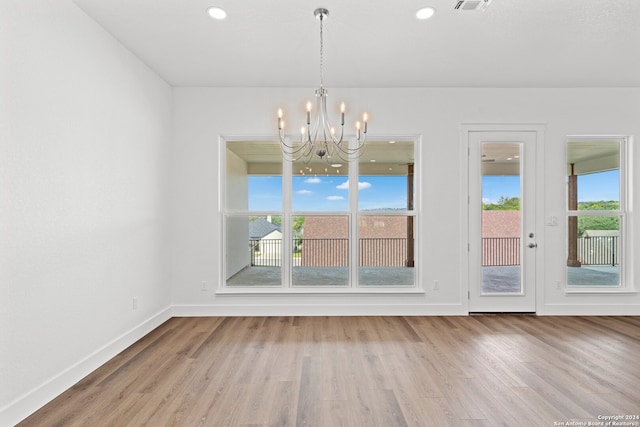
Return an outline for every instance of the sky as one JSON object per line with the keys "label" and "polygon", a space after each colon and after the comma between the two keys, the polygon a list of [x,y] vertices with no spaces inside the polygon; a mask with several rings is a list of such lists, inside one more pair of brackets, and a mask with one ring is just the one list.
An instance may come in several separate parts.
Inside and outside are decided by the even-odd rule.
{"label": "sky", "polygon": [[[619,170],[608,171],[578,176],[578,202],[595,201],[619,201]],[[502,197],[508,198],[520,196],[520,176],[483,176],[482,180],[483,192],[483,203],[495,203]]]}
{"label": "sky", "polygon": [[[294,176],[292,184],[293,193],[292,202],[294,211],[348,211],[348,179],[344,176]],[[405,209],[407,204],[406,177],[398,176],[360,176],[358,193],[360,210],[391,209]],[[282,211],[282,177],[249,176],[249,211]],[[578,184],[580,202],[586,201],[619,200],[619,170],[610,171],[580,176]],[[484,176],[482,180],[484,203],[495,203],[502,197],[520,197],[520,180],[518,176]]]}
{"label": "sky", "polygon": [[[344,176],[294,176],[292,183],[293,196],[292,205],[294,211],[348,211],[348,178]],[[406,177],[400,176],[361,176],[358,185],[359,210],[389,209],[401,209],[406,208],[407,202]],[[256,210],[275,211],[282,210],[282,181],[280,177],[249,176],[249,210]]]}

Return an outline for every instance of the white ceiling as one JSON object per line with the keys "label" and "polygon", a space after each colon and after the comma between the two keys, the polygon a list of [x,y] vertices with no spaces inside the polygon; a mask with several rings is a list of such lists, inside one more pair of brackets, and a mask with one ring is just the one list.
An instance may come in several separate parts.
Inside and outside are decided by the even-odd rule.
{"label": "white ceiling", "polygon": [[[173,86],[219,86],[314,87],[319,85],[319,22],[312,13],[319,6],[329,9],[330,15],[325,24],[325,51],[324,80],[327,87],[640,87],[640,0],[495,0],[483,11],[454,11],[455,0],[414,0],[392,1],[366,0],[182,0],[75,0],[78,6]],[[223,7],[229,15],[225,21],[214,21],[205,13],[209,6]],[[433,6],[437,12],[431,20],[420,21],[415,18],[416,11],[423,6]]]}

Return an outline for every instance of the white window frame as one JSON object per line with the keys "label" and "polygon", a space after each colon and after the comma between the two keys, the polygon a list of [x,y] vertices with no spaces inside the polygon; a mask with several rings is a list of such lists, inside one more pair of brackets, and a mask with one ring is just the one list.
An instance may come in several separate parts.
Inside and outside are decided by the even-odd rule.
{"label": "white window frame", "polygon": [[[227,142],[240,141],[275,141],[277,137],[270,136],[262,137],[239,135],[219,136],[218,143],[219,174],[218,179],[219,232],[221,237],[219,245],[221,253],[219,260],[219,286],[215,293],[226,294],[321,294],[327,293],[336,294],[350,293],[365,294],[408,294],[412,293],[425,294],[420,279],[420,265],[421,241],[419,237],[421,200],[420,195],[421,169],[419,160],[420,156],[421,137],[417,135],[402,135],[367,137],[368,142],[399,140],[413,141],[414,150],[414,209],[401,211],[385,210],[376,211],[375,215],[388,216],[413,216],[415,229],[414,238],[414,249],[415,261],[413,286],[360,286],[358,282],[359,259],[358,246],[358,218],[362,215],[374,215],[373,213],[364,213],[358,210],[358,190],[359,168],[358,160],[351,162],[348,169],[349,189],[349,208],[344,211],[292,211],[292,162],[282,159],[282,196],[283,202],[282,211],[242,211],[226,209],[227,191],[226,184]],[[292,216],[304,216],[306,215],[346,215],[349,219],[349,280],[347,286],[321,286],[313,287],[293,286],[292,279],[291,252],[292,231],[291,227]],[[256,286],[226,286],[226,220],[228,216],[264,216],[269,215],[282,217],[282,245],[281,286],[260,287]]]}
{"label": "white window frame", "polygon": [[[570,285],[566,282],[568,269],[565,262],[564,269],[564,293],[569,294],[622,294],[639,292],[634,287],[631,238],[632,234],[632,217],[629,213],[631,167],[631,155],[632,137],[624,135],[568,135],[565,140],[564,166],[568,164],[567,153],[567,147],[570,142],[591,141],[600,141],[605,142],[618,141],[620,149],[619,176],[620,181],[619,210],[615,211],[590,211],[569,210],[567,205],[565,192],[565,206],[566,212],[564,225],[567,226],[569,217],[602,216],[619,217],[619,235],[621,251],[620,259],[619,284],[615,286],[574,285]],[[564,232],[565,248],[565,253],[568,253],[568,230]]]}

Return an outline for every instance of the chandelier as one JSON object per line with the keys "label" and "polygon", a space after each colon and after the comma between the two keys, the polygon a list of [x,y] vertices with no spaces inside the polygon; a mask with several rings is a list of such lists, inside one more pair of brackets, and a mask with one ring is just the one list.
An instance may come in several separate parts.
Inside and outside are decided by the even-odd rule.
{"label": "chandelier", "polygon": [[323,75],[323,21],[328,18],[329,11],[324,8],[319,8],[314,11],[314,15],[320,22],[320,87],[315,91],[316,101],[316,112],[313,123],[311,119],[312,104],[309,100],[306,105],[306,125],[301,128],[299,141],[289,142],[284,132],[285,126],[282,109],[278,109],[277,116],[279,137],[283,153],[288,160],[301,161],[308,163],[316,156],[330,163],[334,163],[339,159],[346,162],[357,159],[362,155],[366,138],[368,117],[367,113],[362,114],[362,122],[357,121],[355,125],[356,129],[355,137],[352,141],[344,138],[345,108],[344,101],[340,105],[340,129],[338,137],[335,129],[329,121],[327,113],[327,97],[328,91],[324,88]]}

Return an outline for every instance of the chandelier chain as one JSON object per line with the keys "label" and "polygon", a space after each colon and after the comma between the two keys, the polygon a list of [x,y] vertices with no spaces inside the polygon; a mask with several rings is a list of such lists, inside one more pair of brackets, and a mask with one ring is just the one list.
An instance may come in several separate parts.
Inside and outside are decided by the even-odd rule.
{"label": "chandelier chain", "polygon": [[319,17],[320,23],[320,88],[324,87],[323,80],[323,25],[324,15],[322,12]]}

